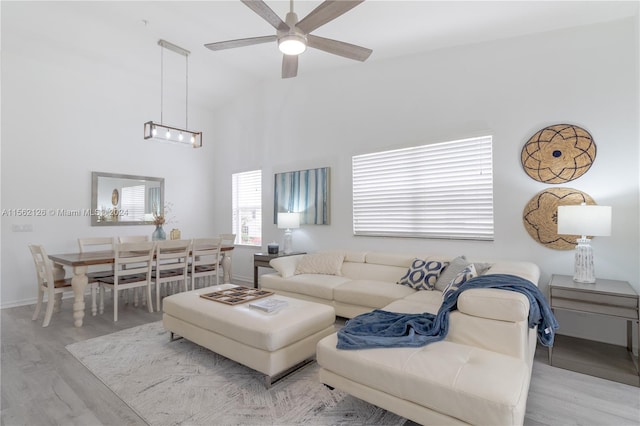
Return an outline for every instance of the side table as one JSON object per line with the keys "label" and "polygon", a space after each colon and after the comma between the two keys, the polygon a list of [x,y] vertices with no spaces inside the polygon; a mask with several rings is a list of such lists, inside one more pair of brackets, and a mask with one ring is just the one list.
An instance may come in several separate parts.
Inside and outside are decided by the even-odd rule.
{"label": "side table", "polygon": [[[556,336],[557,340],[568,342],[567,350],[560,345],[555,351],[564,350],[565,357],[554,363],[554,348],[549,347],[549,364],[579,372],[625,383],[640,386],[640,369],[632,351],[632,338],[633,322],[639,323],[640,317],[639,297],[627,281],[600,279],[591,284],[575,282],[570,275],[552,275],[549,284],[550,306],[553,311],[562,310],[613,317],[627,320],[627,344],[626,349],[629,355],[616,356],[621,353],[615,349],[625,350],[622,347],[565,336]],[[594,357],[588,359],[588,355],[600,355],[600,358]],[[640,322],[638,328],[638,338],[640,343]],[[632,366],[628,365],[630,356]],[[606,351],[607,355],[603,356]]]}
{"label": "side table", "polygon": [[284,252],[280,252],[276,254],[262,253],[254,253],[254,288],[259,288],[258,277],[258,268],[261,267],[267,268],[271,268],[270,263],[269,265],[270,260],[277,258],[282,257],[297,255],[306,254],[306,252],[294,252],[286,254]]}

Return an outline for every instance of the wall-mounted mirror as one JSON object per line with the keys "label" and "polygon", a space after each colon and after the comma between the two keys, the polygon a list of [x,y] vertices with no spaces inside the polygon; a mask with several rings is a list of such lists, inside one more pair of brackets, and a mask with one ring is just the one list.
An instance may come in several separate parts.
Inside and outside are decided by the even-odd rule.
{"label": "wall-mounted mirror", "polygon": [[91,226],[112,226],[153,224],[153,213],[164,214],[164,178],[95,172],[92,172],[92,191],[91,206],[92,210],[91,221]]}

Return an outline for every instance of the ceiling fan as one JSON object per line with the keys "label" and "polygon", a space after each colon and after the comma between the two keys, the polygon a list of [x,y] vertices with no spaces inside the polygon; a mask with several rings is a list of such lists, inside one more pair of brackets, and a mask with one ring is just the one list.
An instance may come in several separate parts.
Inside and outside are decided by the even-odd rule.
{"label": "ceiling fan", "polygon": [[246,38],[205,44],[206,47],[214,51],[240,47],[274,41],[278,42],[279,50],[283,53],[282,78],[289,78],[297,76],[298,62],[298,55],[304,52],[308,46],[333,54],[360,61],[365,61],[373,53],[371,49],[335,40],[309,34],[316,29],[342,15],[365,0],[327,0],[322,3],[300,21],[293,11],[293,0],[290,0],[290,12],[288,12],[284,21],[262,0],[240,0],[248,7],[263,18],[277,30],[276,35]]}

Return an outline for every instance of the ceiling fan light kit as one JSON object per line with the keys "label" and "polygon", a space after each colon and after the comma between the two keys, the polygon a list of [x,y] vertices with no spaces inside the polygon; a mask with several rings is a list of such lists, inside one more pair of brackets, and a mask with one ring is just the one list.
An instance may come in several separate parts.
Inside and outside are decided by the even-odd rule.
{"label": "ceiling fan light kit", "polygon": [[282,78],[289,78],[297,76],[298,62],[298,56],[310,47],[347,58],[364,62],[372,53],[371,49],[339,41],[311,35],[310,33],[321,26],[335,19],[363,2],[365,0],[327,0],[323,2],[300,21],[293,11],[293,0],[290,0],[290,12],[288,12],[284,21],[262,0],[240,0],[248,7],[264,19],[277,30],[275,35],[224,41],[205,44],[208,49],[215,51],[277,41],[279,50],[283,53]]}
{"label": "ceiling fan light kit", "polygon": [[[160,39],[157,44],[161,47],[161,84],[160,123],[149,121],[144,123],[144,139],[164,142],[168,142],[185,145],[189,145],[195,148],[202,148],[202,132],[188,130],[188,61],[189,51],[167,41]],[[185,89],[185,128],[183,129],[177,127],[165,125],[163,121],[164,87],[164,49],[168,49],[185,57],[186,64],[185,81],[186,85]]]}

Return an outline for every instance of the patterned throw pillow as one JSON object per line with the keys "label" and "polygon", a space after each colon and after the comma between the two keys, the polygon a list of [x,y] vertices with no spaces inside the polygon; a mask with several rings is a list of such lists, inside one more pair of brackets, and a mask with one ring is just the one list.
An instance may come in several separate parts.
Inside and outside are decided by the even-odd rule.
{"label": "patterned throw pillow", "polygon": [[433,290],[435,287],[435,283],[440,273],[448,264],[448,262],[434,261],[427,261],[415,258],[414,260],[404,276],[396,283],[399,284],[408,286],[417,290]]}
{"label": "patterned throw pillow", "polygon": [[443,301],[452,293],[456,292],[461,285],[472,278],[478,276],[474,264],[469,264],[450,282],[446,288],[443,293]]}

